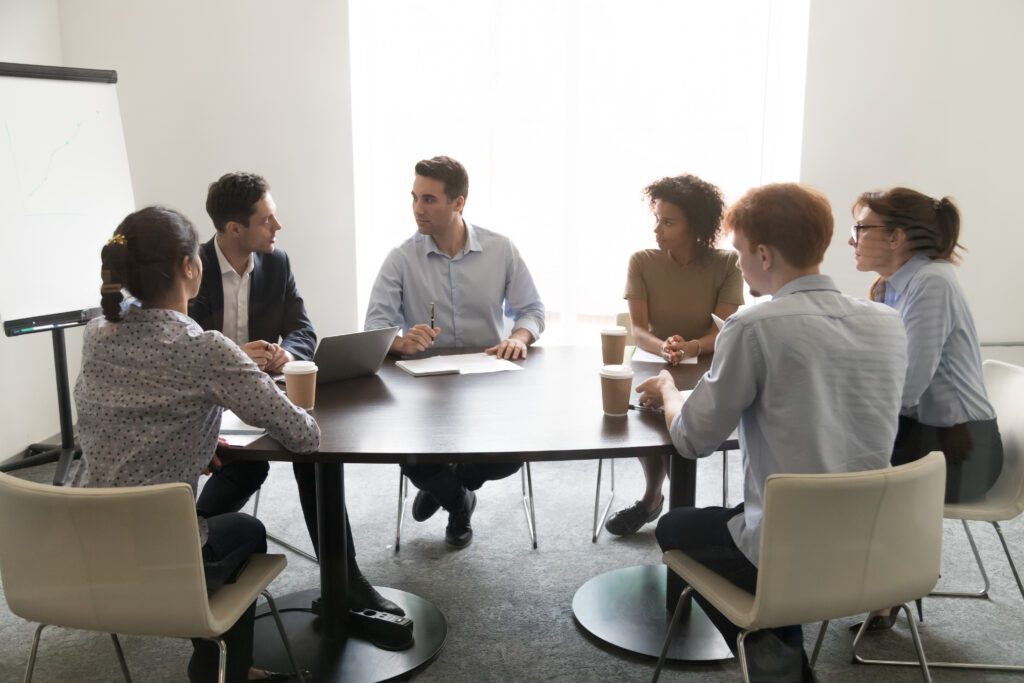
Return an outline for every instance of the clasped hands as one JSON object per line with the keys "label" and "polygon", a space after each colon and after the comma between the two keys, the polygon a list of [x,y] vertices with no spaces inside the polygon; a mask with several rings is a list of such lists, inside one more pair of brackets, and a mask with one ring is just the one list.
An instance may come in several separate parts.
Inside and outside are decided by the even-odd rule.
{"label": "clasped hands", "polygon": [[[431,327],[426,324],[421,323],[413,326],[409,329],[404,337],[400,338],[398,345],[398,351],[403,355],[410,355],[424,351],[434,343],[434,339],[442,330],[438,327]],[[500,359],[516,360],[527,358],[527,346],[522,340],[511,337],[502,341],[498,344],[485,350],[486,354],[495,356]]]}
{"label": "clasped hands", "polygon": [[283,368],[284,364],[292,360],[291,354],[280,345],[262,340],[256,340],[244,344],[241,348],[257,365],[259,369],[271,374],[279,373]]}
{"label": "clasped hands", "polygon": [[700,347],[699,341],[693,340],[685,340],[679,335],[670,335],[662,344],[662,357],[671,365],[676,365],[686,358],[697,355]]}

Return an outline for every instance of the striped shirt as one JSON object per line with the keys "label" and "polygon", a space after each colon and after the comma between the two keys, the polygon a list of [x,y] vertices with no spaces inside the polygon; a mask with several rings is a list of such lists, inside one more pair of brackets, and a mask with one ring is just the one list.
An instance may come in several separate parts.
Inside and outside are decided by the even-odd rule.
{"label": "striped shirt", "polygon": [[900,398],[906,367],[906,338],[896,312],[883,304],[854,299],[841,294],[827,275],[812,275],[794,279],[776,292],[772,300],[742,309],[727,320],[717,338],[711,369],[698,384],[669,428],[673,443],[683,457],[696,458],[712,454],[738,424],[744,471],[744,513],[729,520],[730,532],[740,551],[757,566],[766,477],[778,473],[839,473],[888,467],[896,432]]}
{"label": "striped shirt", "polygon": [[904,387],[901,413],[927,425],[945,427],[970,421],[989,420],[996,416],[988,400],[983,381],[982,364],[977,333],[973,319],[955,275],[954,268],[948,261],[931,259],[923,255],[915,255],[889,277],[886,290],[903,321],[908,341],[908,369]]}

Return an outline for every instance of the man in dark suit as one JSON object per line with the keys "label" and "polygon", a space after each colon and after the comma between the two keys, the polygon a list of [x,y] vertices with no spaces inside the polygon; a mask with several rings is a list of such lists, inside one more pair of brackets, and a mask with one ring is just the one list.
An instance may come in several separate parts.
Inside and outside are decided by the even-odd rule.
{"label": "man in dark suit", "polygon": [[[238,172],[226,174],[209,186],[206,209],[218,233],[199,248],[204,268],[200,292],[189,304],[189,315],[206,330],[218,330],[237,343],[259,368],[271,374],[279,373],[287,361],[312,359],[317,339],[295,281],[287,253],[274,247],[281,227],[267,181],[258,175]],[[197,501],[198,514],[207,517],[239,510],[266,480],[270,464],[259,461],[229,461],[210,477]],[[350,527],[346,526],[349,550],[349,579],[350,607],[405,614],[398,606],[380,595],[358,570]],[[319,554],[314,466],[310,463],[293,463],[293,467],[304,517],[314,549]]]}

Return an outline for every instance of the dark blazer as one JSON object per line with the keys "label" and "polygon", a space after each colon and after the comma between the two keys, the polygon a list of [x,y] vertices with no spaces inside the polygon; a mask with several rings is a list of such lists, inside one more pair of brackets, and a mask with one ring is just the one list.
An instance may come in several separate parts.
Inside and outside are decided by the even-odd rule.
{"label": "dark blazer", "polygon": [[[250,279],[249,316],[248,327],[250,340],[264,340],[280,344],[297,359],[311,360],[315,349],[316,336],[294,279],[287,254],[279,248],[270,253],[253,253],[254,266]],[[201,246],[200,253],[204,269],[200,290],[195,299],[189,302],[189,315],[205,330],[223,331],[223,314],[224,304],[221,269],[216,253],[213,238]]]}

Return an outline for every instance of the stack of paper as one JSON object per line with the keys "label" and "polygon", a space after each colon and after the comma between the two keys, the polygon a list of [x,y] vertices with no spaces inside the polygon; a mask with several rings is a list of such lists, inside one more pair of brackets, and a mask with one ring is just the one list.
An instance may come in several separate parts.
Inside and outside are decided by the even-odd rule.
{"label": "stack of paper", "polygon": [[262,437],[266,432],[265,428],[255,427],[244,422],[235,414],[229,410],[223,410],[220,431],[220,436],[226,440],[231,446],[244,446],[248,445]]}
{"label": "stack of paper", "polygon": [[415,376],[424,376],[446,374],[473,374],[515,370],[523,369],[514,363],[485,353],[473,353],[430,357],[421,359],[396,361],[396,366]]}

